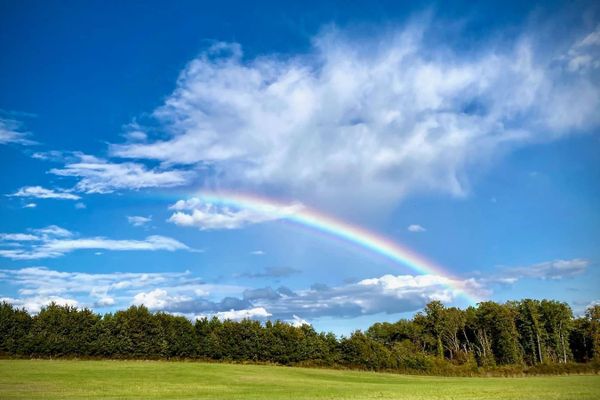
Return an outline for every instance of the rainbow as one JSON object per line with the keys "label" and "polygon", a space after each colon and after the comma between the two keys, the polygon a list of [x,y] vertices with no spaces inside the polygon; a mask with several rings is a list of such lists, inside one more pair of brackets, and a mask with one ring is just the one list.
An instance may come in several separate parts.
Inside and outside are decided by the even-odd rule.
{"label": "rainbow", "polygon": [[259,196],[234,192],[200,192],[197,197],[204,203],[239,209],[247,209],[262,215],[269,216],[273,219],[280,219],[289,221],[338,239],[384,257],[398,264],[404,265],[421,274],[430,274],[444,277],[447,281],[446,286],[464,297],[470,303],[474,304],[478,302],[477,296],[469,291],[462,282],[444,269],[421,255],[383,236],[363,228],[340,220],[307,207],[299,203],[285,203]]}

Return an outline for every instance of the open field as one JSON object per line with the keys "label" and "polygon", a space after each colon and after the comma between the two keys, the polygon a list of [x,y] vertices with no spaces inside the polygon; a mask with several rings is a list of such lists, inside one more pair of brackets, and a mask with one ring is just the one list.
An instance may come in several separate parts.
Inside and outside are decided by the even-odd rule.
{"label": "open field", "polygon": [[600,399],[600,376],[569,376],[510,378],[455,378],[411,376],[365,372],[328,370],[252,365],[213,364],[207,363],[143,361],[78,361],[56,360],[0,360],[0,399],[68,399],[91,398],[116,399],[362,399],[522,399]]}

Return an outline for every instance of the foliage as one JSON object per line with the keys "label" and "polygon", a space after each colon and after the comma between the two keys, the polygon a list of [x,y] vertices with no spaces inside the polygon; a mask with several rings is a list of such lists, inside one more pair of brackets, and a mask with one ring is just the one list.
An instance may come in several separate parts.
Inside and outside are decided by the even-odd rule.
{"label": "foliage", "polygon": [[[394,323],[376,323],[364,332],[356,331],[349,336],[339,338],[331,333],[318,333],[309,325],[296,326],[280,321],[261,322],[252,320],[235,321],[203,318],[193,323],[185,317],[151,312],[144,306],[133,306],[125,310],[100,316],[87,309],[51,304],[34,316],[5,302],[0,304],[0,353],[9,356],[50,357],[91,357],[137,359],[196,359],[275,363],[286,365],[345,367],[379,371],[390,370],[418,373],[455,375],[476,375],[484,371],[512,375],[528,373],[560,373],[596,370],[600,362],[600,306],[592,306],[583,317],[575,318],[568,304],[555,301],[526,299],[507,303],[484,302],[464,310],[445,306],[439,301],[431,302],[411,320],[400,320]],[[589,363],[583,367],[576,363]]]}

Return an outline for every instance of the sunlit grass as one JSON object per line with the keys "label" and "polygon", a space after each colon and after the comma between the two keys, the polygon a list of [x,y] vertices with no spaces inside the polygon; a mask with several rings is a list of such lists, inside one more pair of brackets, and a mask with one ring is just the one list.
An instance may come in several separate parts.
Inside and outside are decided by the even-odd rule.
{"label": "sunlit grass", "polygon": [[600,399],[600,376],[565,376],[514,378],[453,378],[412,376],[364,372],[311,369],[287,367],[186,362],[133,361],[8,360],[0,360],[0,399],[67,399],[90,398],[121,399],[264,399],[462,399]]}

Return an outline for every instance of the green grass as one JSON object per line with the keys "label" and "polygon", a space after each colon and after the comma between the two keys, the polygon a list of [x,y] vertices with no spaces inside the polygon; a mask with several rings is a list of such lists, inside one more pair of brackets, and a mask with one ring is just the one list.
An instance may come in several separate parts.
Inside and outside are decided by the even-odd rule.
{"label": "green grass", "polygon": [[458,399],[462,400],[475,399],[600,399],[600,376],[560,376],[513,378],[464,378],[412,376],[366,372],[327,370],[286,367],[186,362],[132,361],[23,360],[0,360],[0,399],[77,399],[92,398],[115,399],[346,399]]}

